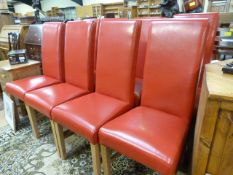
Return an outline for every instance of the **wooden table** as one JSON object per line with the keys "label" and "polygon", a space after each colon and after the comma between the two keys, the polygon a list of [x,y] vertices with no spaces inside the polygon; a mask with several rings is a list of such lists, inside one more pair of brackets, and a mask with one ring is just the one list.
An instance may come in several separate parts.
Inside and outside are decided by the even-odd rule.
{"label": "wooden table", "polygon": [[29,60],[28,63],[24,64],[10,65],[8,60],[3,60],[5,61],[0,61],[0,79],[2,90],[5,91],[5,87],[6,83],[12,81],[25,78],[31,76],[36,75],[40,75],[41,73],[41,67],[40,69],[41,64],[39,61]]}
{"label": "wooden table", "polygon": [[214,175],[233,175],[233,75],[227,74],[223,74],[221,70],[222,66],[226,64],[226,62],[232,62],[233,59],[227,61],[221,62],[214,64],[210,64],[206,65],[206,69],[198,110],[194,142],[193,158],[192,175],[204,175],[207,173]]}
{"label": "wooden table", "polygon": [[[41,64],[39,61],[29,60],[27,61],[29,62],[24,64],[10,65],[8,60],[3,60],[5,61],[0,61],[0,81],[2,90],[5,92],[6,83],[9,82],[16,80],[25,78],[30,76],[39,75],[41,74]],[[11,96],[11,98],[14,102],[15,107],[14,112],[15,110],[15,117],[16,123],[19,122],[19,117],[18,113],[21,112],[22,116],[26,114],[26,110],[24,104],[25,103],[23,103],[17,99]],[[20,111],[16,110],[18,109],[17,106],[20,108]]]}

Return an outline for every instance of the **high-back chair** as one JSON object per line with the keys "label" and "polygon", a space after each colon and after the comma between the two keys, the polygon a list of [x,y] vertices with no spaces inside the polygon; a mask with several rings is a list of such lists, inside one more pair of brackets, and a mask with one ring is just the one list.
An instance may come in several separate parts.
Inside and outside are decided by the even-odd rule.
{"label": "high-back chair", "polygon": [[127,111],[133,107],[134,101],[134,86],[135,80],[136,58],[140,29],[140,22],[133,20],[125,21],[117,20],[102,20],[100,23],[99,30],[97,56],[96,79],[96,90],[95,92],[59,105],[52,110],[52,119],[54,120],[58,141],[59,139],[60,151],[65,156],[65,148],[63,131],[62,127],[64,126],[76,133],[78,133],[85,137],[91,144],[94,173],[96,175],[100,175],[100,159],[98,139],[98,132],[100,127],[117,116]]}
{"label": "high-back chair", "polygon": [[197,92],[197,95],[199,98],[201,89],[203,76],[205,67],[205,63],[206,64],[210,63],[213,57],[213,53],[214,43],[216,37],[217,29],[219,25],[219,13],[213,12],[211,13],[197,13],[181,14],[175,15],[174,18],[207,18],[209,21],[209,27],[206,39],[206,46],[204,54],[203,61],[201,66],[199,80]]}
{"label": "high-back chair", "polygon": [[155,20],[162,19],[160,20],[164,19],[160,17],[149,17],[145,18],[138,18],[137,20],[141,21],[142,24],[141,29],[139,41],[139,44],[137,56],[136,76],[135,89],[136,104],[137,106],[140,102],[140,99],[142,87],[142,83],[143,77],[144,68],[146,52],[148,37],[150,27],[152,22]]}
{"label": "high-back chair", "polygon": [[39,75],[26,78],[7,83],[6,86],[6,91],[10,94],[22,100],[24,100],[25,93],[39,88],[62,82],[64,80],[63,75],[63,67],[62,65],[63,61],[64,39],[64,35],[65,25],[64,23],[54,22],[50,22],[52,23],[47,23],[43,24],[42,43],[42,63],[43,75]]}
{"label": "high-back chair", "polygon": [[183,143],[190,123],[194,101],[196,85],[204,47],[208,21],[203,19],[197,20],[174,20],[171,19],[152,22],[151,28],[148,41],[144,71],[142,96],[141,101],[141,105],[118,117],[101,127],[99,134],[99,140],[101,147],[102,159],[105,167],[104,172],[105,175],[111,174],[111,166],[109,148],[113,149],[129,157],[162,174],[167,175],[175,174],[183,146]]}
{"label": "high-back chair", "polygon": [[[46,116],[51,120],[52,128],[54,131],[53,124],[51,117],[51,111],[54,107],[71,99],[84,95],[93,91],[94,78],[93,71],[93,67],[94,61],[93,57],[94,53],[94,45],[95,25],[95,21],[77,21],[66,23],[65,42],[65,47],[64,62],[60,66],[64,66],[64,74],[65,82],[49,86],[32,91],[26,93],[25,98],[26,108],[28,112],[34,134],[39,138],[39,133],[36,120],[34,109],[42,113]],[[51,66],[50,69],[54,69]]]}

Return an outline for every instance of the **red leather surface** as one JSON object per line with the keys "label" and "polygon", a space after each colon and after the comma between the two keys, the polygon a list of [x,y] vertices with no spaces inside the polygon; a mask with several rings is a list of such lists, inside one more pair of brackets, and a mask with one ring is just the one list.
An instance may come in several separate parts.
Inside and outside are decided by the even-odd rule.
{"label": "red leather surface", "polygon": [[88,93],[88,91],[72,85],[67,83],[62,83],[58,84],[42,88],[26,93],[25,96],[24,101],[25,99],[25,103],[42,113],[49,117],[50,117],[50,113],[53,107],[54,107],[69,100],[74,98]]}
{"label": "red leather surface", "polygon": [[140,37],[139,42],[139,46],[137,55],[137,59],[136,76],[137,78],[141,78],[142,80],[143,76],[144,66],[145,60],[146,50],[148,38],[149,31],[151,24],[151,22],[157,19],[161,19],[159,18],[140,18],[136,20],[138,20],[142,22],[141,29]]}
{"label": "red leather surface", "polygon": [[42,43],[42,62],[43,74],[48,76],[59,80],[63,80],[64,78],[64,65],[63,67],[64,61],[63,59],[64,55],[64,39],[65,25],[64,23],[56,22],[48,22],[50,23],[45,23],[43,24]]}
{"label": "red leather surface", "polygon": [[152,25],[151,35],[148,42],[144,72],[143,86],[141,104],[150,107],[181,117],[191,117],[191,113],[193,108],[194,99],[200,65],[202,58],[208,24],[208,20],[202,19],[196,20],[166,20],[153,22]]}
{"label": "red leather surface", "polygon": [[86,89],[90,91],[93,91],[94,81],[94,75],[93,71],[94,67],[94,51],[93,53],[95,41],[94,43],[95,36],[96,24],[94,21],[78,21],[80,22],[74,21],[76,22],[70,22],[66,23],[65,44],[65,80],[66,82],[77,86],[81,88]]}
{"label": "red leather surface", "polygon": [[6,89],[7,93],[8,93],[22,100],[24,100],[24,97],[25,93],[42,87],[48,86],[54,84],[60,83],[61,82],[57,80],[44,75],[40,75],[38,76],[33,76],[19,80],[16,80],[12,82],[8,82],[6,85]]}
{"label": "red leather surface", "polygon": [[100,143],[112,148],[121,153],[165,175],[170,175],[175,174],[181,151],[183,147],[183,143],[190,121],[193,105],[198,74],[203,52],[206,34],[208,27],[208,20],[198,19],[200,20],[170,20],[160,20],[152,22],[147,48],[144,72],[143,87],[141,105],[109,122],[100,128],[99,137]]}
{"label": "red leather surface", "polygon": [[209,22],[209,28],[206,39],[206,43],[204,57],[204,64],[209,64],[212,59],[214,43],[218,26],[219,24],[219,13],[215,13],[211,12],[213,13],[196,13],[182,14],[176,15],[173,17],[178,18],[208,18]]}
{"label": "red leather surface", "polygon": [[62,66],[63,60],[63,53],[64,31],[65,25],[62,23],[56,22],[58,23],[47,23],[43,24],[42,45],[42,64],[44,76],[35,76],[12,82],[6,84],[6,91],[10,94],[14,95],[22,100],[24,100],[24,96],[26,92],[31,91],[36,89],[54,84],[63,81],[63,74],[64,74]]}
{"label": "red leather surface", "polygon": [[133,21],[127,20],[121,21],[117,20],[113,21],[109,20],[101,20],[100,24],[99,33],[98,48],[97,57],[96,78],[96,92],[110,96],[126,102],[133,103],[134,99],[134,86],[135,80],[136,58],[137,50],[141,24],[140,21]]}
{"label": "red leather surface", "polygon": [[[202,64],[201,67],[200,74],[200,78],[198,86],[198,91],[200,91],[202,85],[202,81],[205,67],[205,63],[206,64],[210,63],[212,59],[213,53],[214,44],[216,35],[217,29],[219,25],[219,13],[193,13],[188,14],[182,14],[176,15],[173,17],[178,18],[208,18],[209,22],[209,27],[206,39],[206,43],[204,55],[204,59]],[[199,96],[200,94],[198,93],[197,95]]]}
{"label": "red leather surface", "polygon": [[52,110],[52,118],[54,121],[59,123],[73,131],[80,134],[89,140],[92,144],[96,144],[98,140],[97,135],[98,137],[98,131],[101,126],[110,120],[123,113],[130,109],[130,105],[128,103],[118,100],[114,98],[103,95],[96,93],[92,93],[82,97],[69,101],[60,105],[56,107]]}
{"label": "red leather surface", "polygon": [[145,107],[138,107],[133,109],[128,112],[104,125],[99,132],[99,139],[100,143],[106,145],[111,148],[147,166],[148,167],[160,172],[161,174],[165,175],[169,175],[175,172],[179,159],[182,150],[183,140],[186,134],[187,128],[187,121],[179,117],[160,111]]}

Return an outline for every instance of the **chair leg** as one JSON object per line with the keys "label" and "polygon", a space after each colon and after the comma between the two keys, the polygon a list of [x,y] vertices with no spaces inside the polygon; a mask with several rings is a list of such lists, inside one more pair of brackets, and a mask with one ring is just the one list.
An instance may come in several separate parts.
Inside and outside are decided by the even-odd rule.
{"label": "chair leg", "polygon": [[110,153],[111,153],[110,149],[103,145],[101,145],[101,152],[103,165],[104,171],[104,175],[110,175],[112,174],[111,159]]}
{"label": "chair leg", "polygon": [[91,145],[91,149],[92,157],[93,167],[94,175],[101,175],[101,170],[100,155],[100,149],[99,144],[95,144],[97,145],[89,144]]}
{"label": "chair leg", "polygon": [[58,146],[59,152],[61,159],[65,160],[66,158],[66,154],[65,141],[63,131],[63,127],[59,124],[55,122],[53,122],[55,130],[56,138]]}
{"label": "chair leg", "polygon": [[59,157],[61,158],[61,156],[59,146],[57,140],[57,135],[55,129],[54,122],[51,120],[50,120],[52,132],[53,134],[54,140],[56,147],[57,152]]}
{"label": "chair leg", "polygon": [[35,110],[29,106],[25,104],[28,115],[32,129],[33,133],[37,139],[38,138],[40,137],[40,133],[39,133],[37,121],[36,117]]}

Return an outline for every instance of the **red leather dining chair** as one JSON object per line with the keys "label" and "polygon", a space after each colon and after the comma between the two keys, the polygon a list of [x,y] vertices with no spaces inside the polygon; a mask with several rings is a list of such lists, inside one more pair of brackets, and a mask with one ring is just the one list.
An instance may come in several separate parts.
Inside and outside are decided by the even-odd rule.
{"label": "red leather dining chair", "polygon": [[[93,64],[94,46],[95,22],[76,21],[78,22],[70,22],[66,23],[65,41],[64,58],[64,63],[60,65],[64,67],[64,74],[65,82],[49,86],[32,91],[26,93],[24,98],[28,113],[28,114],[32,121],[32,126],[34,129],[35,135],[39,137],[39,133],[36,120],[34,109],[44,114],[51,120],[51,110],[56,106],[73,98],[89,93],[93,90]],[[56,143],[56,136],[54,126],[52,121],[51,121],[52,129]],[[49,68],[53,70],[53,66]]]}
{"label": "red leather dining chair", "polygon": [[160,17],[149,17],[145,18],[138,18],[137,20],[141,21],[142,24],[141,29],[139,41],[139,44],[137,56],[136,76],[135,87],[135,95],[136,99],[135,104],[138,105],[139,105],[140,101],[140,98],[141,94],[143,77],[144,67],[146,52],[148,37],[149,30],[152,22],[155,20],[162,19],[160,20],[164,19]]}
{"label": "red leather dining chair", "polygon": [[[62,125],[76,133],[78,133],[85,137],[91,144],[94,173],[96,175],[100,175],[100,160],[98,139],[97,137],[99,128],[108,121],[132,108],[134,103],[134,89],[136,61],[136,55],[138,46],[138,42],[141,23],[133,20],[126,21],[114,20],[100,20],[97,54],[96,81],[96,92],[71,100],[52,109],[52,118],[56,124],[60,126],[60,131],[56,130],[57,133],[62,133]],[[60,141],[59,145],[63,145],[61,150],[65,151],[64,138],[61,134],[58,140]]]}
{"label": "red leather dining chair", "polygon": [[101,147],[102,158],[104,167],[104,175],[111,175],[111,168],[109,147],[127,156],[164,175],[170,175],[175,173],[183,145],[184,139],[186,135],[192,115],[197,80],[204,48],[206,33],[208,25],[208,21],[203,19],[197,20],[162,20],[153,22],[150,30],[148,42],[145,62],[141,105],[118,117],[102,126],[99,132],[99,140]]}
{"label": "red leather dining chair", "polygon": [[207,18],[209,21],[209,27],[206,39],[206,43],[204,55],[203,62],[201,66],[199,79],[197,93],[198,98],[197,101],[199,99],[202,83],[205,66],[205,64],[206,64],[210,63],[213,57],[213,53],[214,43],[216,36],[217,31],[219,24],[219,13],[213,12],[209,13],[194,13],[184,14],[180,14],[173,16],[176,18]]}
{"label": "red leather dining chair", "polygon": [[10,82],[6,84],[6,91],[10,94],[24,101],[24,97],[25,93],[36,89],[54,84],[59,83],[63,81],[63,72],[61,64],[62,61],[63,63],[63,54],[64,34],[65,24],[63,23],[53,22],[55,23],[47,23],[43,24],[42,43],[42,63],[43,75],[34,76],[23,79]]}

